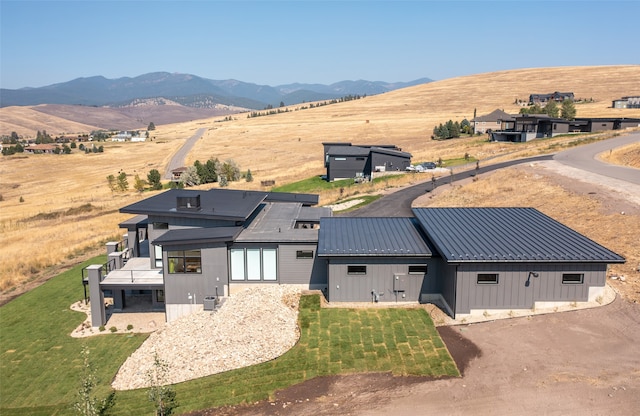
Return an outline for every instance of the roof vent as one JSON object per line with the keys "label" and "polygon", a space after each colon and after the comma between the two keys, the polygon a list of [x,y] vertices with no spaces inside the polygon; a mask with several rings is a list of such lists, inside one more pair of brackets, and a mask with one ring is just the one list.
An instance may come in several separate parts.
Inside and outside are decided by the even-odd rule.
{"label": "roof vent", "polygon": [[184,210],[189,211],[198,211],[201,209],[200,196],[199,194],[194,196],[177,196],[177,209],[184,211]]}

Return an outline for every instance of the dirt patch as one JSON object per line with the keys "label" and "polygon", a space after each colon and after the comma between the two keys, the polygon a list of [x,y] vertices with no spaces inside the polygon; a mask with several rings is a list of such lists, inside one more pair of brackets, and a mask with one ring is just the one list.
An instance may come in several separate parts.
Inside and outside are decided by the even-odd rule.
{"label": "dirt patch", "polygon": [[471,341],[463,336],[463,332],[467,330],[465,327],[453,326],[441,326],[436,328],[460,371],[463,377],[471,361],[482,356],[482,352],[480,348]]}
{"label": "dirt patch", "polygon": [[409,376],[394,376],[389,373],[376,373],[318,377],[277,392],[272,400],[261,401],[251,405],[228,406],[186,413],[190,416],[246,416],[250,415],[259,416],[275,415],[280,416],[315,415],[341,415],[348,414],[355,409],[370,407],[374,408],[378,407],[388,400],[388,390],[399,390],[432,380],[434,378]]}

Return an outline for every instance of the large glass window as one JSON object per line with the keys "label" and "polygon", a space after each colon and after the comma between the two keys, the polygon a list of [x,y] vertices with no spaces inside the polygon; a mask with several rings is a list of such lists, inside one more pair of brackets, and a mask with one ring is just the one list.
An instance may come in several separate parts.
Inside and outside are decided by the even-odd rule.
{"label": "large glass window", "polygon": [[168,251],[167,256],[169,271],[170,274],[179,273],[201,273],[201,250],[187,250],[185,251]]}
{"label": "large glass window", "polygon": [[242,249],[239,248],[230,250],[231,272],[231,281],[277,281],[277,249],[273,248],[250,248]]}
{"label": "large glass window", "polygon": [[277,280],[277,260],[276,249],[263,249],[263,276],[264,280],[271,281]]}
{"label": "large glass window", "polygon": [[249,249],[249,247],[246,251],[247,276],[247,280],[261,280],[261,253],[259,248],[255,249],[253,248]]}
{"label": "large glass window", "polygon": [[244,280],[245,272],[244,253],[244,249],[231,249],[230,253],[231,261],[231,280]]}

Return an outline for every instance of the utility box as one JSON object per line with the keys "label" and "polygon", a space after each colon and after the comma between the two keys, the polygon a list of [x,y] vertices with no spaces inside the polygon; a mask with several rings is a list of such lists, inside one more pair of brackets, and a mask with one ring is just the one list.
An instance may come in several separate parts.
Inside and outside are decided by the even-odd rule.
{"label": "utility box", "polygon": [[203,303],[205,312],[206,311],[213,311],[215,308],[218,302],[218,300],[216,296],[205,296]]}

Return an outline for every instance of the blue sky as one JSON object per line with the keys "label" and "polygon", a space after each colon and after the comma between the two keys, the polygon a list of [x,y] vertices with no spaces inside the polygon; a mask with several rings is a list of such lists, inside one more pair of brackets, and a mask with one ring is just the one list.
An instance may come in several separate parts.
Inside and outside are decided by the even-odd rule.
{"label": "blue sky", "polygon": [[186,73],[217,80],[231,79],[273,86],[297,82],[330,84],[341,80],[409,81],[425,77],[437,80],[472,74],[520,68],[581,65],[640,64],[640,40],[638,36],[639,1],[543,1],[527,0],[479,1],[151,1],[60,1],[0,0],[0,87],[11,89],[42,86],[97,75],[109,78],[131,77],[158,71]]}

